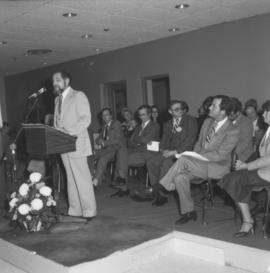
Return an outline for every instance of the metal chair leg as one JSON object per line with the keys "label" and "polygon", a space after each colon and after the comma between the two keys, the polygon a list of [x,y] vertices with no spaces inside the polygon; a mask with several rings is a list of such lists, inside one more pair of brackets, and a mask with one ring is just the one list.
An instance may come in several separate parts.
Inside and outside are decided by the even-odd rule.
{"label": "metal chair leg", "polygon": [[146,181],[145,186],[146,190],[149,189],[149,175],[147,170],[146,175]]}

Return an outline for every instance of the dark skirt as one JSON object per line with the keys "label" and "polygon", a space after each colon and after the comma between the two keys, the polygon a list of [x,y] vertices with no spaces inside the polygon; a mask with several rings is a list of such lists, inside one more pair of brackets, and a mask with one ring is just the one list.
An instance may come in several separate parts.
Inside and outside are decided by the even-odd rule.
{"label": "dark skirt", "polygon": [[270,182],[267,181],[259,177],[257,170],[247,171],[249,170],[240,170],[228,174],[224,176],[218,184],[221,188],[227,192],[235,202],[244,203],[249,203],[250,198],[252,191],[253,187],[261,187],[265,186],[270,185]]}

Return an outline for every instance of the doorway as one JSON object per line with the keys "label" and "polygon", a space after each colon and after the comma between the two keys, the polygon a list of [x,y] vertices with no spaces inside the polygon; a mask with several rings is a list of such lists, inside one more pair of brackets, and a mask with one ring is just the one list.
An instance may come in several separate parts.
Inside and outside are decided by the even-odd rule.
{"label": "doorway", "polygon": [[169,75],[158,75],[160,76],[156,76],[148,77],[144,78],[144,102],[150,105],[154,105],[158,107],[160,112],[160,120],[162,123],[170,119],[171,118],[168,112],[168,107],[171,99],[170,98],[170,88]]}
{"label": "doorway", "polygon": [[127,96],[126,81],[118,81],[116,82],[111,82],[103,84],[102,87],[101,100],[102,108],[104,107],[108,107],[112,109],[114,117],[119,120],[121,120],[122,119],[121,114],[121,109],[125,107],[127,107]]}

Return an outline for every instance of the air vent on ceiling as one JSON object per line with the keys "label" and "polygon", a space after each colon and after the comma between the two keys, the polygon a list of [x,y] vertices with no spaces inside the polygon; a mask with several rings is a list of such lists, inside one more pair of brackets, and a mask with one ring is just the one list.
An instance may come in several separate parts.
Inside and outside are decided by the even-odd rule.
{"label": "air vent on ceiling", "polygon": [[27,55],[43,55],[51,53],[53,51],[50,49],[29,49],[31,50],[27,50]]}

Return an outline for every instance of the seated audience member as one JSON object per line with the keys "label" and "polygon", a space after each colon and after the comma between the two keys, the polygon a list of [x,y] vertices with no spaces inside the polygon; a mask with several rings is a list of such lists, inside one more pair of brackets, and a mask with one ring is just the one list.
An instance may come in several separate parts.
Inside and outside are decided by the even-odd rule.
{"label": "seated audience member", "polygon": [[[159,141],[159,126],[151,120],[151,107],[147,105],[143,105],[138,108],[138,114],[141,121],[141,125],[136,127],[130,138],[128,142],[128,149],[126,154],[122,153],[120,157],[116,160],[124,162],[126,164],[125,169],[125,177],[121,177],[115,182],[120,182],[124,180],[121,178],[127,179],[128,166],[140,165],[146,163],[147,159],[153,155],[147,149],[147,144],[153,141]],[[121,185],[122,187],[121,183],[117,183]]]}
{"label": "seated audience member", "polygon": [[152,107],[151,105],[151,118],[154,123],[160,123],[159,118],[159,110],[157,106],[153,105]]}
{"label": "seated audience member", "polygon": [[[269,138],[270,130],[269,126],[262,140],[259,148],[260,158],[257,159],[248,163],[245,163],[239,160],[236,164],[236,171],[226,175],[218,184],[223,189],[231,196],[240,209],[241,215],[243,221],[239,232],[238,232],[233,236],[238,237],[243,237],[254,233],[255,225],[254,219],[252,217],[249,208],[249,200],[252,192],[252,188],[257,185],[270,183],[270,136]],[[263,104],[262,108],[264,112],[263,115],[265,122],[270,126],[270,99]]]}
{"label": "seated audience member", "polygon": [[[186,102],[182,101],[175,100],[170,103],[169,113],[173,116],[171,120],[164,124],[164,132],[160,144],[160,151],[158,152],[152,153],[152,155],[147,161],[147,167],[149,175],[151,185],[154,186],[165,175],[176,160],[175,156],[177,153],[181,153],[185,151],[192,150],[196,140],[198,127],[196,118],[193,117],[187,114],[189,108]],[[164,196],[159,196],[159,199],[155,200],[154,205],[160,206],[167,202],[167,198]],[[142,201],[144,197],[142,193],[141,196],[134,197],[134,200],[138,201]],[[144,198],[150,201],[148,193]]]}
{"label": "seated audience member", "polygon": [[254,100],[250,100],[246,102],[245,106],[244,113],[251,121],[253,125],[253,148],[254,152],[257,152],[262,138],[267,128],[267,124],[265,123],[263,118],[262,116],[258,114],[258,109],[257,102]]}
{"label": "seated audience member", "polygon": [[[97,164],[96,171],[94,176],[93,183],[95,186],[101,183],[102,179],[107,167],[108,162],[113,161],[118,154],[122,149],[126,150],[126,144],[120,122],[116,120],[113,120],[112,116],[112,112],[110,108],[105,108],[101,110],[102,121],[103,119],[103,125],[100,133],[96,140],[96,144],[101,146],[101,149],[95,152],[95,156],[97,160]],[[123,166],[120,164],[116,166],[119,173],[123,172]]]}
{"label": "seated audience member", "polygon": [[200,107],[199,106],[198,113],[198,119],[197,117],[198,125],[198,133],[199,133],[203,123],[205,120],[205,119],[209,117],[209,108],[211,105],[214,97],[212,96],[210,96],[205,99]]}
{"label": "seated audience member", "polygon": [[137,123],[134,118],[132,112],[129,108],[123,108],[121,112],[121,114],[124,120],[121,125],[122,127],[123,133],[124,131],[124,136],[128,139],[131,135],[137,125]]}
{"label": "seated audience member", "polygon": [[157,106],[153,105],[152,107],[151,105],[151,118],[153,122],[159,125],[160,129],[160,135],[162,135],[162,125],[160,119],[160,112]]}
{"label": "seated audience member", "polygon": [[239,133],[239,139],[235,149],[235,154],[236,158],[244,162],[246,162],[252,154],[253,152],[253,146],[252,141],[253,129],[252,122],[246,117],[242,114],[242,105],[240,101],[236,98],[231,98],[231,106],[232,108],[230,113],[229,118],[237,129],[238,129]]}
{"label": "seated audience member", "polygon": [[194,212],[194,204],[190,190],[190,183],[192,179],[197,178],[205,179],[209,178],[219,179],[221,178],[230,171],[231,161],[231,154],[238,140],[238,130],[236,129],[228,118],[231,111],[230,97],[218,95],[214,97],[210,110],[209,115],[212,118],[207,118],[204,123],[200,132],[199,138],[194,148],[195,156],[183,155],[179,158],[160,181],[154,189],[157,195],[162,186],[167,190],[170,191],[176,190],[178,194],[182,216],[176,222],[176,224],[184,224],[191,220],[197,220],[197,215],[195,210]]}

